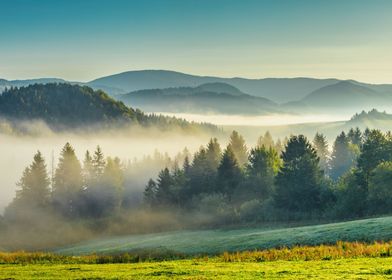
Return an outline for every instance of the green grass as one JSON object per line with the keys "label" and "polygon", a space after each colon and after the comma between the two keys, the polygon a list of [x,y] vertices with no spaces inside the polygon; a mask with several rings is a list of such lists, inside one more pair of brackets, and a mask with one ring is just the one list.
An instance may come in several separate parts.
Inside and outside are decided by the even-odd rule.
{"label": "green grass", "polygon": [[214,258],[207,260],[183,260],[147,263],[123,264],[87,264],[83,265],[73,264],[62,265],[58,264],[0,265],[0,279],[215,279],[333,279],[392,279],[392,258],[368,258],[344,259],[329,261],[287,261],[261,262],[245,262],[227,263]]}
{"label": "green grass", "polygon": [[210,230],[170,232],[153,234],[137,235],[109,238],[88,241],[72,246],[55,250],[56,253],[72,255],[79,255],[96,253],[101,254],[112,254],[137,251],[170,251],[189,255],[198,254],[217,254],[226,251],[234,252],[239,251],[280,247],[290,247],[296,245],[305,245],[334,244],[338,241],[352,241],[371,242],[375,240],[385,240],[387,241],[392,239],[392,217],[384,217],[346,222],[312,226],[278,229],[273,230],[260,228],[229,230]]}

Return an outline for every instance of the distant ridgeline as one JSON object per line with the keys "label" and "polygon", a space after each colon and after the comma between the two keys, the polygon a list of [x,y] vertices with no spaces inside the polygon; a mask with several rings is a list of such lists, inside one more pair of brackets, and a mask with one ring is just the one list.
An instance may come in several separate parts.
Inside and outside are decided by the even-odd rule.
{"label": "distant ridgeline", "polygon": [[156,127],[164,130],[174,128],[178,128],[188,130],[206,130],[211,132],[219,130],[216,126],[209,124],[203,124],[191,123],[185,120],[157,115],[148,115],[139,110],[127,107],[124,103],[114,100],[101,90],[94,91],[91,87],[75,85],[63,83],[50,83],[48,84],[36,84],[18,88],[13,87],[5,90],[0,96],[0,117],[12,122],[21,121],[41,120],[48,124],[51,129],[60,130],[96,125],[107,127],[114,125],[121,126],[138,125],[144,127]]}
{"label": "distant ridgeline", "polygon": [[388,120],[388,121],[392,120],[392,114],[389,114],[384,111],[385,112],[379,112],[378,110],[374,109],[372,109],[372,110],[368,112],[364,111],[358,114],[355,114],[350,120],[350,122],[358,122],[380,120]]}

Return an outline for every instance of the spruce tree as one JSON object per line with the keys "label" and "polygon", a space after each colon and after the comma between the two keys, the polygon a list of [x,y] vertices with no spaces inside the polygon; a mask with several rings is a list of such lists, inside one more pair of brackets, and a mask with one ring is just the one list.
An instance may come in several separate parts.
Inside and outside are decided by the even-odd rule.
{"label": "spruce tree", "polygon": [[26,167],[20,180],[17,184],[20,188],[17,192],[16,200],[18,200],[32,207],[44,207],[48,205],[50,198],[50,192],[49,188],[50,182],[47,171],[45,162],[40,151],[38,151],[34,156],[33,161],[29,167]]}
{"label": "spruce tree", "polygon": [[276,178],[276,189],[274,197],[276,206],[290,211],[307,212],[320,209],[321,203],[322,172],[319,167],[319,159],[316,152],[312,147],[308,141],[302,134],[298,136],[292,136],[289,140],[286,149],[282,154],[283,165]]}
{"label": "spruce tree", "polygon": [[226,149],[223,154],[220,164],[218,168],[217,185],[217,190],[223,194],[228,196],[230,200],[235,190],[238,186],[242,179],[242,174],[241,169],[238,164],[235,154],[232,150],[231,145],[228,145]]}
{"label": "spruce tree", "polygon": [[69,216],[73,216],[77,214],[78,209],[76,209],[79,203],[78,199],[83,188],[83,184],[82,169],[79,161],[76,156],[75,152],[72,146],[68,143],[66,143],[61,152],[58,166],[55,172],[53,191],[53,200],[57,208],[64,214]]}
{"label": "spruce tree", "polygon": [[244,138],[236,131],[233,131],[230,137],[230,139],[229,143],[230,149],[234,155],[238,164],[241,168],[244,167],[247,162],[248,158],[248,153]]}
{"label": "spruce tree", "polygon": [[343,131],[336,139],[333,146],[333,150],[331,156],[331,160],[330,169],[331,167],[330,175],[332,179],[336,180],[345,173],[352,167],[354,166],[356,156],[353,150],[351,149],[349,139]]}
{"label": "spruce tree", "polygon": [[329,170],[329,157],[328,144],[326,138],[323,134],[317,132],[315,136],[313,141],[313,145],[315,149],[320,160],[319,163],[321,169],[327,174],[328,174]]}

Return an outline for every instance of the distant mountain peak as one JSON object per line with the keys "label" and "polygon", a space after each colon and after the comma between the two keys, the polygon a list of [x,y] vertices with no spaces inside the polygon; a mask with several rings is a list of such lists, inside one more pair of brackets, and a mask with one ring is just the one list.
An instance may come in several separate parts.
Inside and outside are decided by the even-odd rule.
{"label": "distant mountain peak", "polygon": [[245,94],[242,92],[237,88],[229,84],[221,82],[210,82],[212,83],[207,83],[197,86],[196,89],[200,89],[202,91],[209,91],[219,93],[223,93],[237,96]]}

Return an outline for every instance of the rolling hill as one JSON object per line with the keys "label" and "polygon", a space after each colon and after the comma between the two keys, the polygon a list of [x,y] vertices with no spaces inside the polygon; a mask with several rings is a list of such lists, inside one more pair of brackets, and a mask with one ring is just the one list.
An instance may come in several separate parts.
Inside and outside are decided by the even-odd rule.
{"label": "rolling hill", "polygon": [[73,85],[66,83],[50,83],[48,84],[36,84],[25,87],[14,88],[8,89],[0,95],[0,117],[14,123],[20,121],[42,120],[52,128],[56,130],[63,129],[68,129],[98,125],[101,127],[111,126],[117,126],[140,125],[146,127],[152,126],[160,129],[177,128],[188,129],[186,128],[205,129],[211,131],[216,131],[216,127],[208,124],[196,124],[174,118],[152,115],[147,115],[139,110],[135,110],[127,106],[122,102],[114,100],[101,90],[95,91],[91,88],[86,86]]}
{"label": "rolling hill", "polygon": [[324,86],[336,83],[339,80],[333,79],[294,78],[271,78],[257,79],[235,78],[227,78],[204,76],[191,75],[173,71],[161,70],[143,70],[139,71],[130,71],[95,79],[87,84],[98,88],[102,87],[115,88],[122,90],[125,93],[145,89],[167,88],[178,87],[195,87],[207,83],[226,83],[238,88],[241,91],[254,96],[267,98],[277,103],[281,103],[298,100],[315,90]]}
{"label": "rolling hill", "polygon": [[76,245],[55,250],[56,253],[72,255],[80,255],[96,253],[101,254],[112,254],[144,250],[157,251],[169,251],[187,254],[201,254],[205,253],[212,254],[221,253],[227,251],[239,251],[272,248],[287,246],[302,245],[335,244],[338,241],[354,241],[371,242],[377,240],[390,240],[392,237],[392,217],[385,217],[319,225],[288,228],[269,229],[263,228],[240,229],[226,230],[206,230],[170,232],[140,235],[134,235],[106,238],[84,242]]}
{"label": "rolling hill", "polygon": [[116,97],[128,105],[139,108],[145,111],[160,112],[189,113],[206,113],[229,114],[262,114],[275,113],[279,111],[278,105],[271,101],[265,98],[251,96],[242,92],[238,89],[228,84],[222,83],[208,83],[193,87],[184,87],[160,89],[141,90],[122,95]]}
{"label": "rolling hill", "polygon": [[303,111],[317,113],[322,113],[341,112],[352,113],[364,110],[369,110],[373,108],[377,108],[381,110],[392,108],[392,91],[388,91],[389,87],[380,87],[361,84],[354,81],[341,81],[335,84],[323,87],[312,92],[297,102],[290,102],[282,106],[285,108],[296,112]]}

